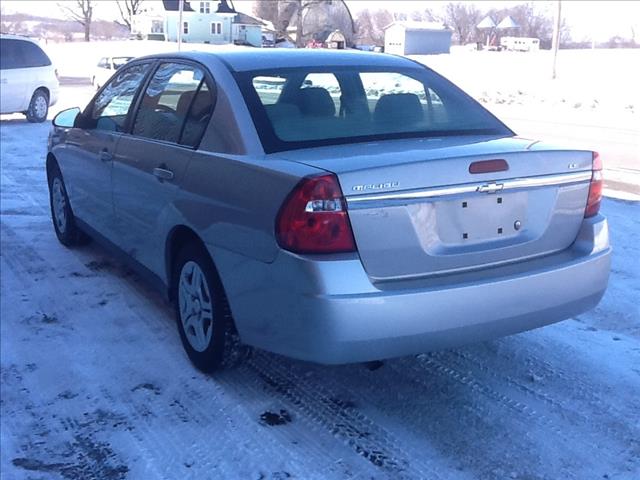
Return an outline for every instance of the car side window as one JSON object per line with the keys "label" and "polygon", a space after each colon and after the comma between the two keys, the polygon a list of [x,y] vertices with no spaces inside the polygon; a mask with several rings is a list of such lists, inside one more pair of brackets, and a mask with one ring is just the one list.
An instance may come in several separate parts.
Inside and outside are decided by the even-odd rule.
{"label": "car side window", "polygon": [[47,66],[51,65],[51,61],[41,48],[37,45],[28,41],[12,39],[2,39],[0,45],[0,69],[11,69]]}
{"label": "car side window", "polygon": [[135,119],[132,133],[138,136],[196,147],[199,142],[213,110],[213,96],[205,81],[203,71],[196,66],[174,63],[165,63],[160,65],[151,80],[145,92]]}
{"label": "car side window", "polygon": [[100,68],[109,68],[108,62],[106,58],[102,57],[104,58],[101,58],[97,66]]}
{"label": "car side window", "polygon": [[8,39],[0,39],[0,69],[5,70],[19,68],[19,64],[17,44],[18,40]]}
{"label": "car side window", "polygon": [[137,91],[141,85],[149,68],[150,64],[138,64],[122,70],[114,76],[96,98],[93,104],[90,117],[94,123],[96,129],[116,131],[123,131],[126,119],[133,100]]}
{"label": "car side window", "polygon": [[51,65],[51,61],[41,48],[32,42],[24,41],[19,42],[24,68],[48,66]]}

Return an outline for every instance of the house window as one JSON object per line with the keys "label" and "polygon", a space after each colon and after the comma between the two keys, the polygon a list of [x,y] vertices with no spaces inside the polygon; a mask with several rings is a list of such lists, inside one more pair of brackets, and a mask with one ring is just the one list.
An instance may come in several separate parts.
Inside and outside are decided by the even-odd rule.
{"label": "house window", "polygon": [[200,2],[200,6],[199,9],[200,13],[204,13],[209,14],[210,12],[210,2]]}
{"label": "house window", "polygon": [[152,20],[151,25],[151,33],[164,33],[164,28],[163,21],[159,20]]}
{"label": "house window", "polygon": [[214,35],[221,35],[222,33],[222,23],[220,22],[211,22],[211,34]]}
{"label": "house window", "polygon": [[189,22],[185,21],[183,23],[183,34],[189,34]]}

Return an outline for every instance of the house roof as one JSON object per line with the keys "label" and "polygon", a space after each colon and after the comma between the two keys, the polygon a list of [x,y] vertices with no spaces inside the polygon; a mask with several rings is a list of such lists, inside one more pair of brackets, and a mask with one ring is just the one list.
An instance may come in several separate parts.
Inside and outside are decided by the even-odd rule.
{"label": "house roof", "polygon": [[445,31],[449,30],[447,27],[440,23],[434,22],[412,21],[395,21],[385,27],[384,26],[384,31],[393,26],[398,25],[407,30],[439,31]]}
{"label": "house roof", "polygon": [[[180,0],[162,0],[163,6],[166,11],[179,11],[179,6]],[[193,12],[195,11],[188,2],[183,2],[183,12]]]}
{"label": "house roof", "polygon": [[257,25],[262,26],[266,26],[266,23],[257,18],[251,16],[240,12],[238,12],[233,21],[234,24]]}

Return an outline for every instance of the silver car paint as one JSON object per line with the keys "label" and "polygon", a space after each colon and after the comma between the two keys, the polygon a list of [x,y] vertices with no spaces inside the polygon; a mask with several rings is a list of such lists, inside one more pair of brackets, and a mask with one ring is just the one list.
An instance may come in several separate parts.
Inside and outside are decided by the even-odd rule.
{"label": "silver car paint", "polygon": [[[343,363],[415,353],[526,330],[569,317],[594,306],[606,289],[610,259],[606,221],[601,215],[582,221],[562,233],[565,244],[573,234],[574,243],[550,250],[544,256],[478,270],[427,278],[401,274],[393,281],[384,281],[384,276],[394,276],[397,272],[374,276],[377,267],[363,266],[364,259],[377,251],[374,245],[357,253],[322,256],[300,256],[279,249],[274,237],[274,221],[280,206],[297,182],[304,176],[331,171],[338,175],[345,195],[353,198],[352,186],[376,182],[397,181],[399,186],[384,190],[392,192],[468,181],[447,168],[453,164],[468,165],[470,160],[509,155],[517,169],[508,175],[522,177],[563,172],[565,163],[577,165],[571,171],[588,171],[591,162],[585,152],[565,151],[522,139],[454,138],[438,141],[399,141],[312,149],[265,155],[248,110],[223,55],[187,53],[153,58],[184,58],[200,62],[209,69],[216,81],[217,106],[198,151],[122,134],[111,171],[93,172],[93,183],[78,186],[87,190],[98,181],[113,186],[116,227],[104,230],[104,236],[129,253],[168,285],[171,273],[167,258],[174,232],[187,227],[204,241],[219,271],[240,336],[246,343],[283,354],[324,363]],[[87,180],[77,172],[96,163],[66,153],[74,147],[58,143],[52,150],[68,183]],[[564,197],[573,218],[584,205],[588,182],[540,193],[542,202]],[[86,197],[70,186],[71,206],[82,220],[93,226],[92,213],[81,205]],[[151,172],[170,161],[175,179],[161,182]],[[258,61],[234,53],[236,64],[250,69],[251,62],[262,62],[260,53],[252,54]],[[351,222],[365,222],[367,208],[352,208]],[[309,61],[321,64],[331,55],[324,52]],[[406,205],[395,217],[395,222],[407,217]],[[558,161],[545,154],[553,149],[564,160]],[[494,174],[474,177],[479,181],[496,179]],[[403,65],[410,62],[392,57],[388,62]],[[75,128],[65,135],[69,138],[79,135]],[[297,52],[292,65],[304,61]],[[374,214],[390,214],[375,207]],[[385,63],[385,55],[374,60]]]}

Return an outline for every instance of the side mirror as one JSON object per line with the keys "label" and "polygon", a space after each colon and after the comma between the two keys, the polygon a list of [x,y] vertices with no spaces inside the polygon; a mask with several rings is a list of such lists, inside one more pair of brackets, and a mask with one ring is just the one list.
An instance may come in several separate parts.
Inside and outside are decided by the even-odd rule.
{"label": "side mirror", "polygon": [[52,122],[55,127],[68,128],[74,127],[76,119],[80,113],[80,108],[75,107],[73,108],[67,109],[60,112],[55,116]]}

